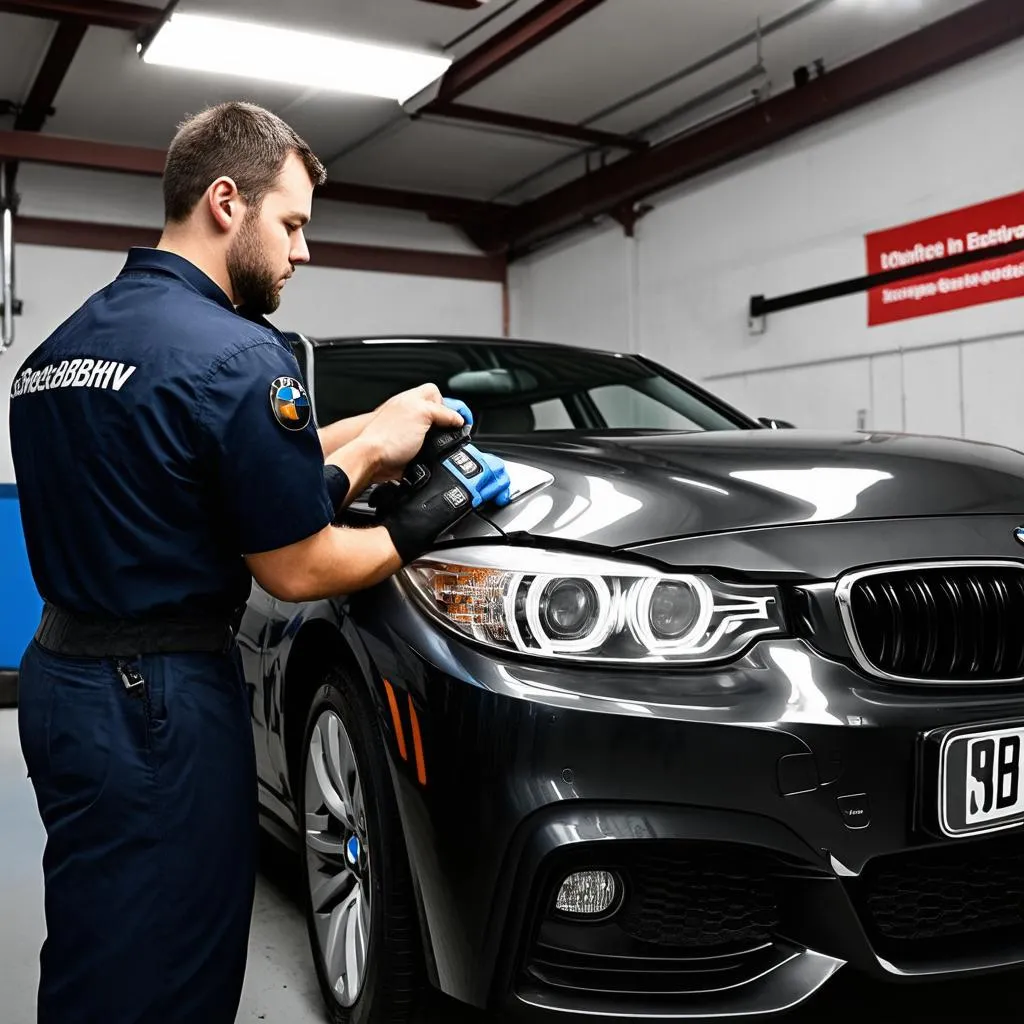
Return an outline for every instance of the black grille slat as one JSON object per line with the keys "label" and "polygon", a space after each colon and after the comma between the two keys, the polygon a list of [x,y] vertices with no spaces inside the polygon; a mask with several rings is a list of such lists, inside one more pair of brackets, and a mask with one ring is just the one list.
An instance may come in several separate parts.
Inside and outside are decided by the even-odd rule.
{"label": "black grille slat", "polygon": [[988,585],[990,590],[992,606],[994,610],[994,665],[997,676],[1001,676],[1005,672],[1007,649],[1006,635],[1010,625],[1006,613],[1009,602],[1009,594],[1004,581],[999,579],[988,579]]}
{"label": "black grille slat", "polygon": [[956,581],[947,576],[942,581],[942,588],[948,603],[948,613],[951,624],[950,637],[952,644],[952,649],[949,660],[949,674],[954,678],[959,677],[960,667],[964,653],[963,630],[963,611],[960,591]]}
{"label": "black grille slat", "polygon": [[[1011,597],[1011,602],[1008,608],[1008,614],[1012,622],[1017,623],[1024,621],[1024,576],[1013,580],[1013,585],[1010,589]],[[1011,655],[1014,659],[1013,671],[1016,676],[1024,675],[1024,644],[1020,644],[1018,648],[1013,650]]]}
{"label": "black grille slat", "polygon": [[979,595],[979,635],[982,639],[978,651],[979,664],[978,671],[982,671],[986,666],[997,677],[1001,670],[998,664],[1001,660],[1000,647],[1000,614],[989,577],[976,573],[975,582]]}
{"label": "black grille slat", "polygon": [[910,664],[919,664],[923,661],[926,632],[920,628],[923,617],[920,598],[913,577],[900,581],[899,595],[904,609],[904,621],[905,661]]}
{"label": "black grille slat", "polygon": [[860,588],[858,596],[862,607],[861,612],[861,617],[865,625],[865,643],[874,645],[865,651],[870,659],[879,663],[886,663],[889,659],[886,644],[887,632],[881,628],[880,616],[881,610],[879,599],[870,581],[865,581]]}
{"label": "black grille slat", "polygon": [[990,614],[986,616],[985,598],[976,575],[972,573],[965,578],[966,608],[965,606],[966,646],[966,674],[970,677],[978,677],[982,668],[982,652],[987,648],[991,654],[991,648],[987,641],[987,624],[991,621]]}
{"label": "black grille slat", "polygon": [[900,678],[932,682],[1017,680],[1024,675],[1024,566],[938,566],[875,573],[854,582],[849,594],[852,634],[868,664],[881,673]]}
{"label": "black grille slat", "polygon": [[892,646],[892,661],[895,666],[899,666],[903,661],[905,638],[905,632],[902,628],[899,599],[892,584],[882,583],[881,588],[882,604],[888,613],[890,642]]}
{"label": "black grille slat", "polygon": [[915,575],[909,583],[917,601],[917,618],[915,624],[921,648],[921,658],[920,663],[925,674],[933,669],[938,652],[938,637],[935,631],[928,628],[928,622],[933,620],[937,612],[937,607],[933,594],[924,579],[919,575]]}

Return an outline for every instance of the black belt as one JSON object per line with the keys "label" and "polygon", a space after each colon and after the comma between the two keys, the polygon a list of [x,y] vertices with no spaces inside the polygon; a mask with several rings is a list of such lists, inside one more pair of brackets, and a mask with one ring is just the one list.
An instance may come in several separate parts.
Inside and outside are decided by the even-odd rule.
{"label": "black belt", "polygon": [[234,643],[240,616],[231,621],[222,618],[169,616],[155,619],[102,619],[77,615],[46,603],[34,639],[42,647],[55,653],[81,657],[114,657],[129,658],[145,654],[203,652],[227,653]]}

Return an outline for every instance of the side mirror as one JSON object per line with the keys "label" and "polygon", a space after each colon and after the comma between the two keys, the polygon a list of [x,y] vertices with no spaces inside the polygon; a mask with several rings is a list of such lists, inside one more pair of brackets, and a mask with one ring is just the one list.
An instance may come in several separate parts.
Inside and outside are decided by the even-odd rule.
{"label": "side mirror", "polygon": [[784,420],[764,417],[759,417],[758,422],[768,429],[776,430],[783,429],[796,429],[794,424]]}

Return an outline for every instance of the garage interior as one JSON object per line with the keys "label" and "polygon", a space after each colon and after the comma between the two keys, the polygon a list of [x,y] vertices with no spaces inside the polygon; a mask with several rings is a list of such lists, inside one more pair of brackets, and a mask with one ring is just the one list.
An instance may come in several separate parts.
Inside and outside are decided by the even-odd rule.
{"label": "garage interior", "polygon": [[[955,290],[919,291],[922,262],[965,276],[980,266],[1017,267],[1024,251],[1024,137],[1017,127],[1024,86],[1024,5],[1018,0],[293,0],[0,0],[0,173],[4,260],[0,408],[5,428],[16,368],[84,300],[118,274],[129,247],[155,245],[163,220],[160,179],[166,148],[180,120],[216,102],[247,99],[279,114],[309,142],[328,169],[307,230],[312,261],[287,286],[274,325],[312,337],[474,337],[539,341],[647,356],[747,412],[815,431],[909,432],[1021,449],[1024,423],[1018,376],[1024,285],[1011,271]],[[26,559],[10,445],[0,445],[0,999],[3,1024],[28,1024],[34,1017],[39,945],[44,936],[41,862],[43,837],[17,738],[17,666],[42,609]],[[321,1021],[324,1017],[287,855],[266,841],[239,1021]],[[947,1020],[1017,1020],[1017,975],[909,990],[865,985],[832,988],[793,1017],[815,1021],[837,1011]],[[435,76],[387,97],[332,84],[300,84],[305,41],[290,31],[364,41],[436,57]],[[191,17],[240,20],[272,29],[264,80],[230,70],[172,66],[152,60],[162,31]],[[434,1018],[446,1022],[501,1019],[438,997]],[[913,225],[934,219],[944,248],[915,249]],[[1003,226],[986,240],[953,245],[954,222],[968,239]]]}

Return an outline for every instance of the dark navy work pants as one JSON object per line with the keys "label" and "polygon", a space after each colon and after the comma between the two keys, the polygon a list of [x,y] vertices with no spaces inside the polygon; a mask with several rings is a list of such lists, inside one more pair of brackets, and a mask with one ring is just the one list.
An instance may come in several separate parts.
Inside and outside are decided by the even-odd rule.
{"label": "dark navy work pants", "polygon": [[32,643],[23,656],[19,680],[19,735],[47,836],[44,857],[46,938],[40,954],[38,1024],[225,1024],[235,1021],[244,976],[254,889],[257,834],[257,799],[253,736],[238,654],[162,654],[129,660],[145,680],[145,695],[129,696],[112,660],[57,656]]}

